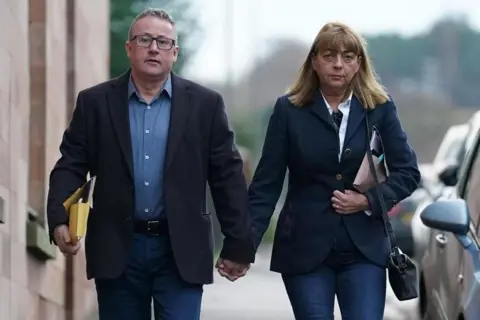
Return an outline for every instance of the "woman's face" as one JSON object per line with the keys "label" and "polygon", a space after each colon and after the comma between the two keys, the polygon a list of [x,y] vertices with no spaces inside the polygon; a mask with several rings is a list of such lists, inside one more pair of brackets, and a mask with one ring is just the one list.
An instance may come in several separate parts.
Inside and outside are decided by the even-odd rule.
{"label": "woman's face", "polygon": [[356,53],[347,51],[343,46],[338,50],[328,49],[318,53],[312,59],[313,68],[316,72],[321,86],[335,90],[346,89],[353,78],[359,69],[361,61]]}

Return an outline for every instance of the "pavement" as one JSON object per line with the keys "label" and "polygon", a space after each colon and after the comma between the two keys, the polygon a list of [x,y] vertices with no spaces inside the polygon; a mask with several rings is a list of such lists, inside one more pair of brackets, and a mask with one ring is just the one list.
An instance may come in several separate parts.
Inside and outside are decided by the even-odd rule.
{"label": "pavement", "polygon": [[[201,320],[293,320],[294,318],[280,275],[269,271],[271,249],[267,247],[259,251],[255,263],[246,276],[232,283],[216,274],[215,283],[204,287],[204,295]],[[398,301],[387,284],[388,288],[384,320],[420,320],[416,315],[417,299],[403,302]],[[336,303],[335,310],[335,320],[342,318]]]}

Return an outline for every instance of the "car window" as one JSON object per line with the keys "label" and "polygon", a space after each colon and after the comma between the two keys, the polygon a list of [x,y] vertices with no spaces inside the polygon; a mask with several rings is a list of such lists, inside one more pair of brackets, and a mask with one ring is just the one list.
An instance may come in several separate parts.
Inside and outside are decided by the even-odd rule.
{"label": "car window", "polygon": [[465,185],[463,192],[463,199],[466,201],[469,208],[471,218],[475,225],[478,234],[478,225],[480,214],[480,156],[479,139],[477,139],[474,148],[470,150],[472,153],[471,165],[466,174]]}

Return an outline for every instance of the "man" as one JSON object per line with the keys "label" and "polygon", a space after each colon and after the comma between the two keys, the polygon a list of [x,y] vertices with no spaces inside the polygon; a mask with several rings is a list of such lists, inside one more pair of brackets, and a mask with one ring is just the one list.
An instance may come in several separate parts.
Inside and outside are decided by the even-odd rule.
{"label": "man", "polygon": [[220,273],[232,281],[244,275],[255,257],[247,209],[246,184],[242,169],[242,160],[234,144],[233,134],[229,127],[222,98],[219,94],[171,73],[179,51],[174,21],[164,10],[148,9],[136,17],[131,26],[126,44],[126,51],[131,63],[131,69],[120,77],[79,92],[73,117],[60,146],[61,156],[51,173],[48,200],[48,220],[53,240],[64,254],[77,254],[80,245],[72,246],[68,232],[68,217],[61,203],[85,181],[87,174],[97,176],[93,207],[89,217],[85,242],[87,262],[87,277],[95,279],[101,320],[151,319],[151,302],[153,297],[156,319],[199,320],[203,284],[213,283],[212,217],[205,209],[205,193],[208,180],[224,236],[223,248],[217,265]]}

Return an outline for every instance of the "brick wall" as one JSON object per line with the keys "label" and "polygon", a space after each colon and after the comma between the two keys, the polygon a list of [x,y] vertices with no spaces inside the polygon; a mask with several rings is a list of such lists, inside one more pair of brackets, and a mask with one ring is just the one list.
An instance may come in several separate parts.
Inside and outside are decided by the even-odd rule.
{"label": "brick wall", "polygon": [[59,155],[58,147],[76,96],[79,90],[108,78],[109,44],[108,34],[109,22],[109,0],[5,0],[0,2],[0,28],[6,32],[0,32],[0,121],[0,318],[16,320],[61,320],[65,319],[84,320],[95,308],[95,296],[92,283],[86,281],[84,251],[68,263],[58,251],[55,259],[41,261],[26,250],[26,225],[28,208],[32,208],[41,224],[43,220],[48,174]]}

